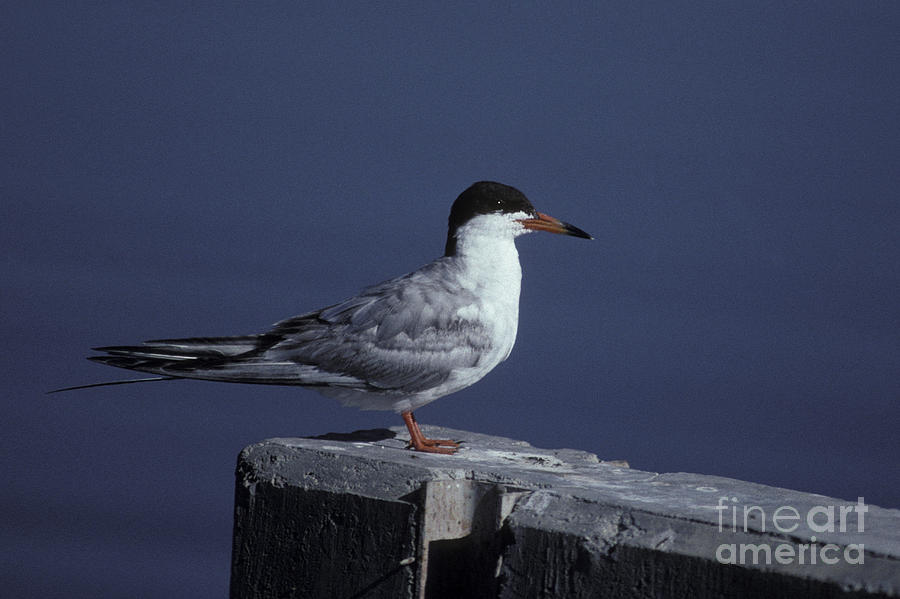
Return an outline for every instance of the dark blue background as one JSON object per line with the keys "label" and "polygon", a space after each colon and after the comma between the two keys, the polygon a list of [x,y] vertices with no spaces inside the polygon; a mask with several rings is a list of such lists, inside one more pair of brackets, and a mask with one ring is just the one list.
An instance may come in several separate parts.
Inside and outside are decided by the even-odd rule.
{"label": "dark blue background", "polygon": [[491,178],[519,187],[544,211],[592,232],[596,242],[534,234],[518,241],[525,272],[518,343],[510,359],[478,385],[418,411],[419,421],[626,458],[638,469],[718,474],[886,506],[899,507],[897,405],[900,388],[900,294],[898,190],[900,186],[900,8],[893,2],[620,3],[510,7],[421,5],[337,9],[303,2],[234,7],[114,2],[85,6],[8,2],[0,12],[2,81],[2,322],[4,387],[0,505],[1,587],[10,596],[222,597],[228,583],[234,462],[241,447],[265,438],[400,425],[395,414],[349,410],[308,390],[189,382],[113,387],[48,396],[47,389],[129,376],[83,360],[89,347],[163,337],[252,333],[286,317],[353,295],[361,287],[413,269],[442,253],[449,204],[472,181]]}

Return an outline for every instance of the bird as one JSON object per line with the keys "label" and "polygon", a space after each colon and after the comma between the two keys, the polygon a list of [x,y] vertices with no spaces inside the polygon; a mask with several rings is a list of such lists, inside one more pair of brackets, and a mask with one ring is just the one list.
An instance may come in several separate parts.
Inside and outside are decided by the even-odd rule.
{"label": "bird", "polygon": [[510,185],[480,180],[464,190],[451,205],[444,255],[412,272],[362,289],[355,297],[278,322],[265,332],[252,335],[153,340],[137,345],[93,347],[104,354],[88,357],[94,362],[159,376],[68,387],[59,391],[137,382],[184,379],[307,387],[344,404],[368,410],[393,410],[401,415],[410,435],[410,449],[427,453],[454,454],[460,441],[426,438],[413,415],[415,409],[476,383],[510,355],[517,333],[522,272],[514,239],[536,230],[593,240],[587,232],[536,210],[523,193]]}

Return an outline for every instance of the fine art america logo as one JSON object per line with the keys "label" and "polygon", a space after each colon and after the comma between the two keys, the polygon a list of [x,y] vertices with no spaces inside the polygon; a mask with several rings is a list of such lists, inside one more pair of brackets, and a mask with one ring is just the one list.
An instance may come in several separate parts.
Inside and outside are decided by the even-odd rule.
{"label": "fine art america logo", "polygon": [[[861,533],[865,531],[865,515],[868,510],[863,497],[859,497],[855,505],[820,505],[812,507],[803,512],[792,506],[786,505],[767,511],[758,505],[739,505],[737,497],[720,497],[718,504],[715,508],[718,512],[718,529],[720,533],[747,533],[751,530],[760,532],[793,533],[804,523],[812,533],[856,532]],[[842,561],[848,564],[864,564],[864,544],[852,543],[842,547],[832,543],[819,543],[816,536],[811,534],[808,543],[721,543],[716,550],[716,558],[720,563],[733,564],[801,564],[821,564],[832,565]]]}

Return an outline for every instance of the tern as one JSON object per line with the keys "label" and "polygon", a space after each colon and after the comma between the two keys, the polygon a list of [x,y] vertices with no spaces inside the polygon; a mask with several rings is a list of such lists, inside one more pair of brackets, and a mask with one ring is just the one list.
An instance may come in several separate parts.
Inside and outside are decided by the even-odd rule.
{"label": "tern", "polygon": [[482,180],[461,193],[451,207],[444,256],[408,274],[363,289],[358,295],[327,307],[277,322],[270,331],[255,335],[156,340],[133,346],[94,347],[107,355],[89,357],[94,362],[161,376],[70,387],[59,391],[114,384],[179,379],[197,379],[225,382],[305,386],[348,405],[370,410],[394,410],[402,416],[410,435],[410,447],[421,452],[452,454],[458,449],[458,441],[426,438],[414,418],[413,411],[437,399],[473,385],[509,356],[516,338],[522,272],[514,240],[525,233],[541,231],[592,239],[584,230],[537,211],[523,193],[512,186]]}

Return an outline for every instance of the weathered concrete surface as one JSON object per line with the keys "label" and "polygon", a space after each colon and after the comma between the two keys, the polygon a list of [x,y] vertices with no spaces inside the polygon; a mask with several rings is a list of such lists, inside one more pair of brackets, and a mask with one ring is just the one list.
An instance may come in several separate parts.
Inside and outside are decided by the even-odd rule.
{"label": "weathered concrete surface", "polygon": [[450,457],[406,451],[405,429],[371,431],[313,439],[272,439],[244,449],[238,463],[231,597],[758,597],[851,597],[900,596],[900,511],[723,478],[692,474],[656,474],[603,463],[592,454],[575,450],[544,450],[520,441],[425,426],[428,437],[463,439],[461,452]]}

